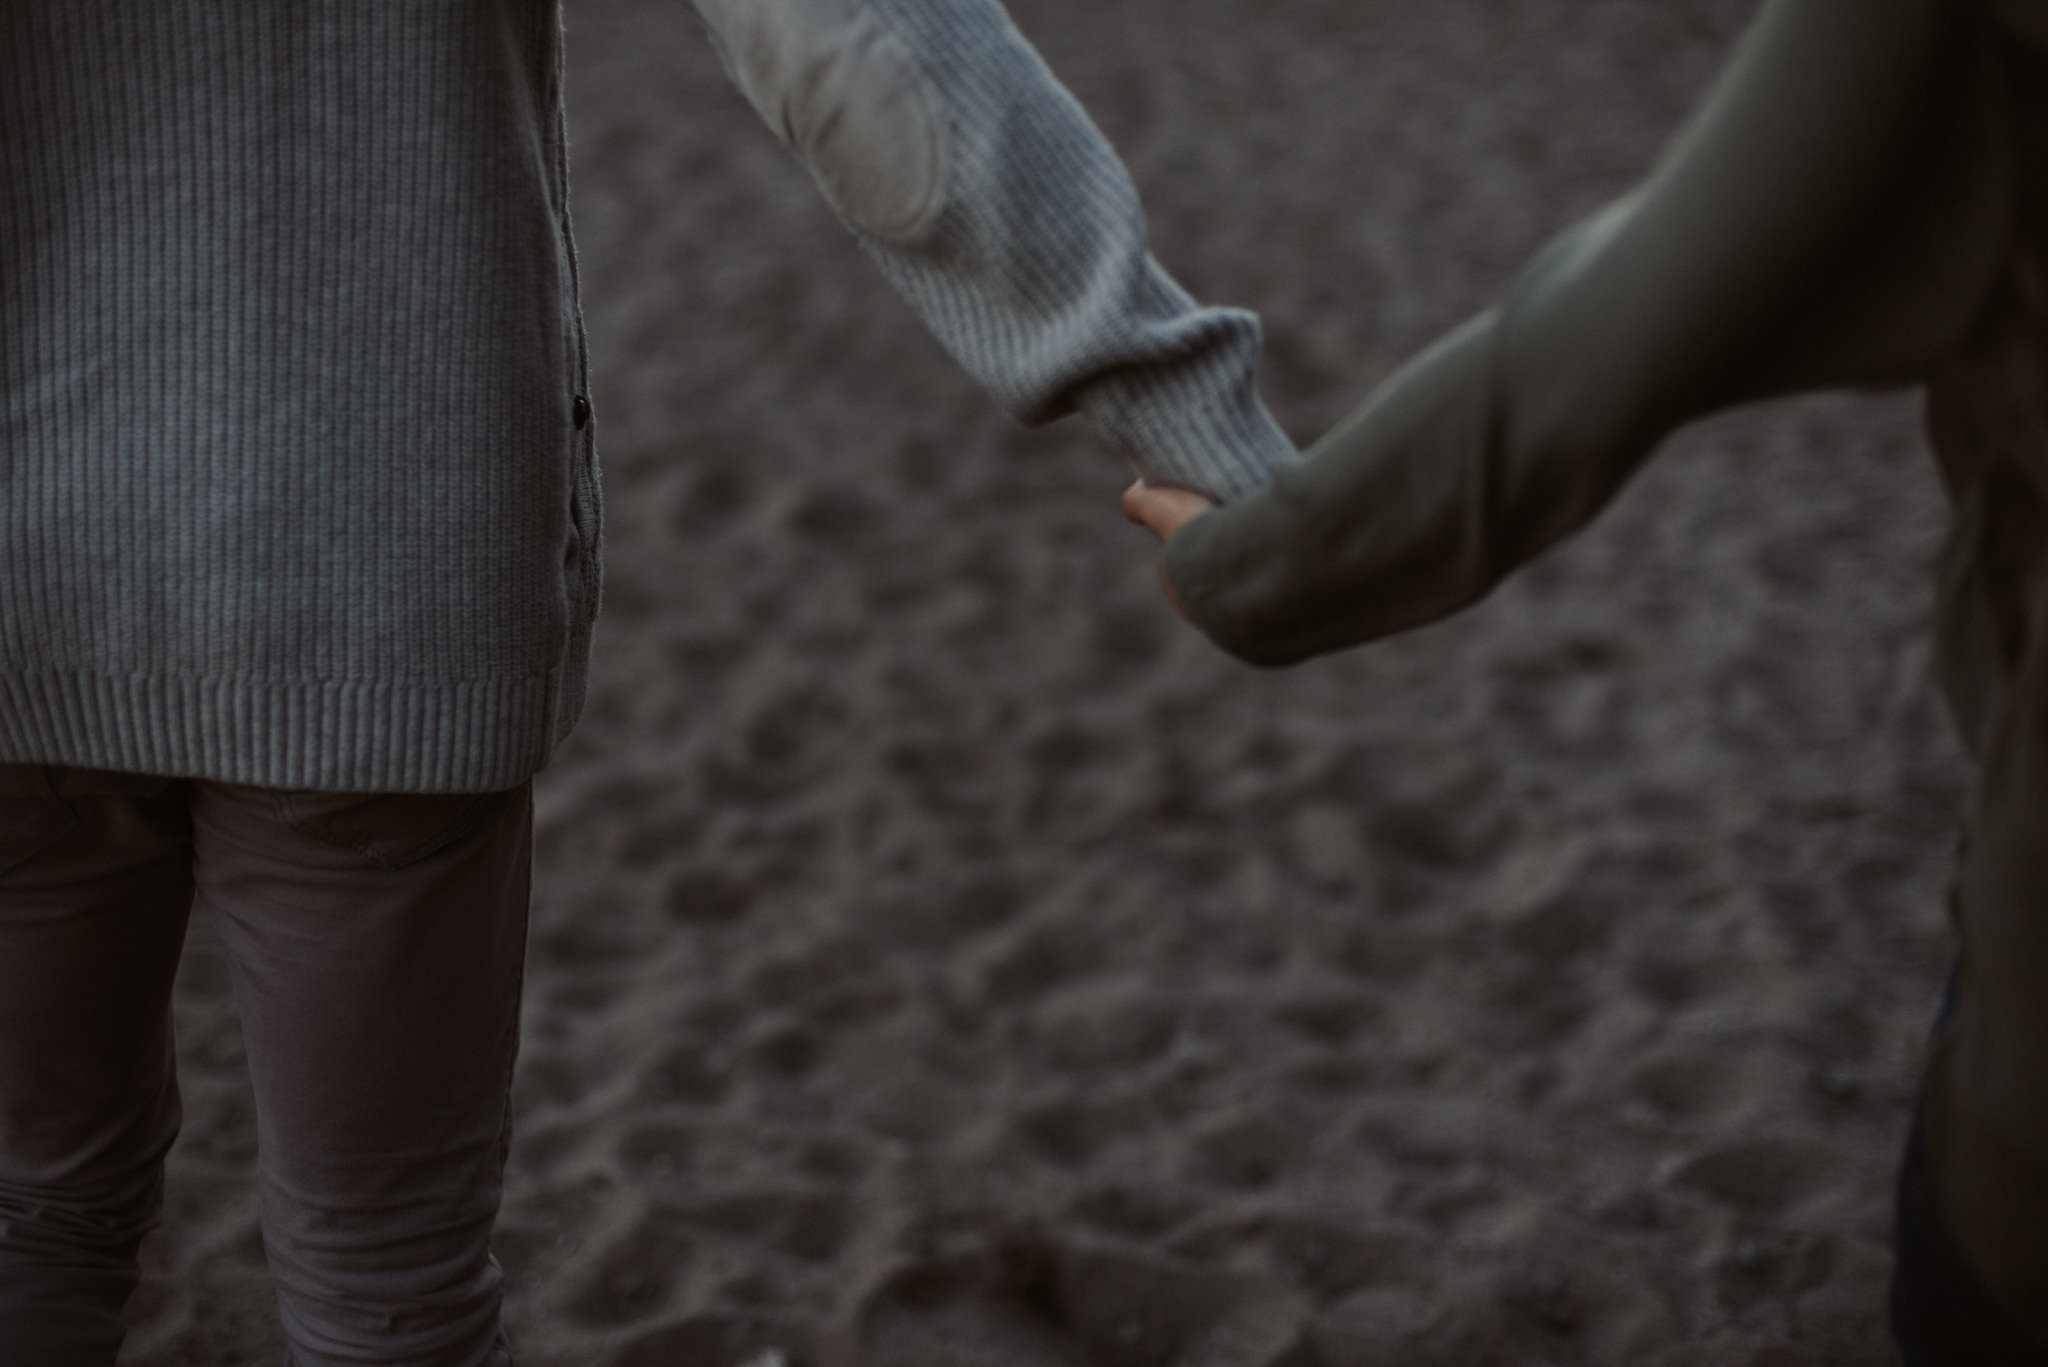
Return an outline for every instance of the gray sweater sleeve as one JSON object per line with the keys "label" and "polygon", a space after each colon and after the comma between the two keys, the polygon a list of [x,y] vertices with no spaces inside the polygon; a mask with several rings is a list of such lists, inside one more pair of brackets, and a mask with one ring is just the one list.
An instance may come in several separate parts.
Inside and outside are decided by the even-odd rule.
{"label": "gray sweater sleeve", "polygon": [[1821,385],[1911,383],[1960,342],[1979,312],[2005,251],[2012,194],[1996,73],[1980,36],[1943,0],[1768,0],[1727,70],[1656,170],[1632,192],[1557,240],[1528,266],[1504,299],[1404,367],[1261,494],[1187,523],[1167,544],[1164,568],[1191,616],[1222,646],[1255,663],[1279,665],[1433,621],[1485,595],[1506,573],[1593,519],[1664,436],[1684,422],[1732,402]]}
{"label": "gray sweater sleeve", "polygon": [[1018,420],[1036,425],[1078,410],[1150,480],[1193,487],[1224,502],[1253,493],[1294,451],[1254,391],[1260,325],[1249,312],[1197,305],[1150,256],[1138,195],[1114,151],[1013,25],[997,0],[693,0],[731,74],[760,114],[801,159],[861,244],[951,354]]}

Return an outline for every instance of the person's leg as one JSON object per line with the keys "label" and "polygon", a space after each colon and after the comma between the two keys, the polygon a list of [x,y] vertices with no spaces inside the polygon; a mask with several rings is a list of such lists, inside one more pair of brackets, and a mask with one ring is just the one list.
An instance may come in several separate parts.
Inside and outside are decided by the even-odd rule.
{"label": "person's leg", "polygon": [[[1887,1308],[1904,1367],[1971,1367],[1975,1364],[2030,1363],[2042,1359],[2041,1350],[1998,1308],[1956,1244],[1937,1201],[1921,1120],[1917,1110],[1907,1139],[1896,1188],[1895,1269]],[[1932,1035],[1939,1046],[1956,1011],[1957,977],[1952,971]]]}
{"label": "person's leg", "polygon": [[0,1360],[49,1367],[111,1367],[124,1335],[122,1309],[138,1278],[137,1248],[160,1214],[163,1162],[179,1124],[169,1000],[191,900],[189,833],[182,786],[170,780],[26,766],[0,766]]}
{"label": "person's leg", "polygon": [[488,1250],[508,1141],[507,1106],[516,1045],[530,880],[531,788],[482,795],[377,797],[286,793],[199,783],[193,801],[197,893],[228,953],[256,1093],[263,1230],[293,1367],[375,1363],[427,1367],[510,1364],[499,1324],[501,1275]]}
{"label": "person's leg", "polygon": [[[2035,705],[2011,707],[1986,750],[1950,903],[1960,945],[1956,967],[1935,1031],[1899,1183],[1898,1258],[1892,1301],[1894,1331],[1908,1365],[2048,1364],[2048,991],[2048,842],[2040,837],[2048,812],[2048,715]],[[2048,697],[2045,657],[2011,692],[2017,700]]]}
{"label": "person's leg", "polygon": [[2048,1350],[2033,1340],[1993,1301],[1948,1231],[1938,1202],[1918,1123],[1908,1138],[1897,1190],[1896,1263],[1889,1304],[1893,1332],[1904,1367],[2011,1367],[2048,1362]]}

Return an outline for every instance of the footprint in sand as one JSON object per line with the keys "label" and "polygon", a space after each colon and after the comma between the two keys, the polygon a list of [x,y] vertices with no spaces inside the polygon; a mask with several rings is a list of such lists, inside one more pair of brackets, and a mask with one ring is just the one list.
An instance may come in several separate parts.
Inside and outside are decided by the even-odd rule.
{"label": "footprint in sand", "polygon": [[688,1234],[672,1213],[657,1207],[609,1246],[596,1254],[593,1265],[564,1305],[566,1316],[578,1325],[613,1329],[637,1323],[662,1313],[689,1265],[692,1248]]}
{"label": "footprint in sand", "polygon": [[647,1102],[707,1106],[716,1105],[726,1097],[733,1084],[734,1052],[730,1045],[714,1040],[681,1044],[666,1050],[640,1078],[639,1093]]}
{"label": "footprint in sand", "polygon": [[816,781],[843,742],[852,708],[844,698],[826,688],[801,683],[771,691],[739,722],[735,743],[706,763],[706,801],[714,810],[731,804],[770,803],[786,798]]}
{"label": "footprint in sand", "polygon": [[1696,1004],[1734,987],[1743,987],[1744,963],[1740,958],[1692,950],[1682,951],[1657,947],[1638,954],[1627,964],[1628,985],[1644,999],[1662,1008],[1675,1010]]}
{"label": "footprint in sand", "polygon": [[1154,1239],[1188,1221],[1207,1205],[1183,1191],[1110,1183],[1082,1193],[1069,1208],[1073,1216],[1085,1226],[1110,1235],[1142,1240]]}
{"label": "footprint in sand", "polygon": [[662,895],[662,908],[672,922],[689,925],[728,925],[743,917],[754,901],[754,891],[745,884],[716,871],[686,868],[670,877]]}
{"label": "footprint in sand", "polygon": [[745,996],[761,1009],[791,1011],[820,1027],[841,1026],[868,1022],[903,1005],[903,993],[867,944],[833,937],[796,953],[775,956],[756,963],[745,975]]}
{"label": "footprint in sand", "polygon": [[726,1311],[702,1312],[649,1330],[632,1339],[608,1361],[609,1367],[813,1367],[820,1361],[810,1346],[810,1336],[799,1327],[768,1316]]}
{"label": "footprint in sand", "polygon": [[573,1108],[601,1081],[588,1062],[571,1051],[528,1047],[519,1060],[514,1092],[515,1109],[521,1115],[554,1108]]}
{"label": "footprint in sand", "polygon": [[738,1239],[811,1264],[829,1261],[840,1252],[852,1228],[852,1211],[844,1197],[828,1190],[746,1190],[675,1208],[679,1220],[690,1227],[732,1239]]}
{"label": "footprint in sand", "polygon": [[1690,891],[1702,876],[1699,855],[1684,845],[1651,843],[1635,847],[1592,850],[1558,885],[1513,912],[1502,929],[1502,943],[1533,962],[1548,966],[1581,960],[1607,948],[1618,925],[1639,923],[1655,903],[1646,904],[1646,890],[1654,889],[1660,901]]}
{"label": "footprint in sand", "polygon": [[1334,1048],[1342,1047],[1384,1014],[1384,1007],[1376,997],[1353,991],[1336,989],[1300,995],[1273,1008],[1272,1015],[1280,1022],[1317,1043]]}
{"label": "footprint in sand", "polygon": [[986,960],[979,974],[979,995],[995,1005],[1018,1005],[1036,998],[1090,970],[1099,961],[1098,948],[1089,935],[1070,925],[1053,924],[1033,925],[1027,923],[1018,927]]}
{"label": "footprint in sand", "polygon": [[1310,1296],[1320,1305],[1330,1304],[1369,1286],[1395,1286],[1413,1283],[1415,1269],[1429,1265],[1429,1256],[1418,1235],[1388,1226],[1383,1220],[1340,1223],[1319,1214],[1269,1213],[1204,1223],[1175,1238],[1167,1247],[1169,1253],[1201,1264],[1229,1259],[1244,1249],[1256,1249],[1274,1275]]}
{"label": "footprint in sand", "polygon": [[827,1038],[802,1020],[777,1013],[765,1020],[755,1030],[745,1046],[744,1061],[751,1071],[787,1081],[799,1079],[811,1073],[825,1060],[828,1044]]}
{"label": "footprint in sand", "polygon": [[1761,1215],[1781,1215],[1841,1184],[1849,1170],[1839,1149],[1814,1140],[1755,1138],[1715,1147],[1681,1163],[1671,1175],[1672,1184],[1697,1192],[1736,1210]]}
{"label": "footprint in sand", "polygon": [[1297,1362],[1308,1313],[1304,1301],[1277,1282],[1104,1247],[1017,1237],[954,1256],[914,1261],[881,1280],[858,1304],[827,1367],[1192,1367],[1276,1367]]}
{"label": "footprint in sand", "polygon": [[618,1159],[629,1173],[644,1174],[656,1179],[664,1178],[688,1166],[698,1147],[698,1134],[692,1126],[674,1121],[654,1121],[637,1125],[622,1138],[617,1148]]}
{"label": "footprint in sand", "polygon": [[1444,948],[1443,938],[1408,926],[1382,921],[1368,921],[1350,927],[1341,938],[1333,954],[1338,967],[1356,977],[1374,983],[1399,984],[1414,979]]}
{"label": "footprint in sand", "polygon": [[1648,1062],[1630,1074],[1626,1090],[1666,1120],[1698,1122],[1723,1115],[1757,1092],[1751,1070],[1726,1058],[1708,1055],[1681,1054]]}
{"label": "footprint in sand", "polygon": [[1293,1167],[1304,1149],[1303,1130],[1271,1115],[1235,1116],[1197,1131],[1189,1143],[1189,1164],[1196,1176],[1227,1188],[1242,1190],[1267,1186]]}
{"label": "footprint in sand", "polygon": [[1154,1124],[1151,1110],[1136,1098],[1108,1098],[1091,1093],[1043,1101],[1023,1108],[1013,1122],[1018,1136],[1032,1152],[1061,1167],[1078,1170],[1087,1167],[1105,1148],[1119,1140],[1146,1132]]}
{"label": "footprint in sand", "polygon": [[1594,1011],[1597,999],[1583,972],[1518,959],[1494,963],[1486,975],[1488,1007],[1475,1028],[1479,1037],[1487,1046],[1507,1052],[1550,1051],[1577,1032]]}
{"label": "footprint in sand", "polygon": [[1123,1076],[1162,1056],[1173,1042],[1181,1024],[1173,1003],[1146,996],[1146,985],[1139,982],[1113,982],[1097,988],[1069,993],[1050,1003],[1038,1015],[1034,1032],[1046,1062],[1058,1073],[1089,1075],[1104,1073]]}

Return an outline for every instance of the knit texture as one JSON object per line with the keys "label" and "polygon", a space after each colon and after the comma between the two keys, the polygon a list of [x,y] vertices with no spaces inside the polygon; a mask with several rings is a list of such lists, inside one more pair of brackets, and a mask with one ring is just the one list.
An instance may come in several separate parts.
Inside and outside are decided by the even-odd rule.
{"label": "knit texture", "polygon": [[1038,424],[1078,411],[1149,480],[1192,487],[1226,503],[1258,490],[1294,450],[1255,394],[1254,372],[1262,341],[1258,319],[1243,310],[1198,306],[1150,254],[1142,209],[1128,173],[1102,136],[993,0],[870,0],[922,59],[951,122],[952,181],[945,208],[927,239],[909,249],[862,234],[863,245],[950,351],[1016,419]]}
{"label": "knit texture", "polygon": [[[568,217],[560,16],[554,0],[402,5],[362,0],[31,3],[0,6],[0,762],[59,763],[328,790],[453,791],[509,787],[536,771],[577,718],[598,597],[600,510]],[[927,233],[908,243],[867,243],[947,346],[1012,412],[1034,422],[1081,408],[1150,474],[1229,495],[1253,487],[1288,448],[1249,390],[1257,327],[1246,314],[1196,308],[1151,262],[1123,168],[993,4],[892,0],[886,14],[938,91],[950,154],[946,200]]]}

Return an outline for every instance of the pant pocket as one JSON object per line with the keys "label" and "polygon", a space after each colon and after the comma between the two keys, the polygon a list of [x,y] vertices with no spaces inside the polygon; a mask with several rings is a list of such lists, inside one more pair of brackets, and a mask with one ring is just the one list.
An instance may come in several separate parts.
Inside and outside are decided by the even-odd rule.
{"label": "pant pocket", "polygon": [[356,852],[373,865],[390,871],[408,867],[451,845],[473,831],[507,795],[503,793],[412,794],[346,794],[288,791],[275,794],[278,816],[288,827],[308,838]]}
{"label": "pant pocket", "polygon": [[0,765],[0,874],[4,874],[56,844],[77,825],[77,817],[70,804],[53,791],[46,770],[40,765]]}

